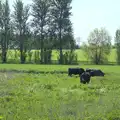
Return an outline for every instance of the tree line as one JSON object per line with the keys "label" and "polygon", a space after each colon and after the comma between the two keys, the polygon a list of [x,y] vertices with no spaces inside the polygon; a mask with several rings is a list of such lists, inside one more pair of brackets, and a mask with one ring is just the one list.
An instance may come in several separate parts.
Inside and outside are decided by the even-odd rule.
{"label": "tree line", "polygon": [[[60,64],[68,64],[77,63],[77,55],[75,52],[75,48],[79,48],[75,41],[73,31],[72,24],[70,20],[71,15],[72,15],[71,11],[72,7],[71,6],[72,0],[33,0],[31,5],[25,5],[22,0],[15,0],[14,4],[13,5],[13,10],[11,11],[9,6],[9,2],[10,1],[6,0],[4,2],[0,1],[0,43],[1,53],[0,55],[2,60],[2,64],[7,62],[7,56],[8,50],[19,50],[20,54],[20,63],[24,64],[26,61],[27,54],[29,55],[29,59],[31,59],[31,50],[37,50],[40,52],[35,52],[35,61],[39,59],[39,63],[44,64],[49,64],[51,63],[52,55],[52,51],[55,49],[59,51],[58,62]],[[97,28],[92,31],[88,37],[87,43],[84,43],[82,47],[86,57],[95,64],[100,64],[107,63],[108,61],[108,55],[110,54],[111,50],[111,36],[110,36],[108,31],[104,28],[99,29]],[[117,56],[117,63],[120,64],[120,29],[118,29],[117,31],[116,29],[115,40],[115,45]],[[69,49],[65,52],[64,49]]]}
{"label": "tree line", "polygon": [[13,5],[13,11],[10,11],[9,2],[10,1],[6,0],[5,2],[0,1],[0,38],[1,54],[2,62],[5,63],[7,62],[7,58],[6,56],[9,49],[16,49],[20,51],[20,59],[21,63],[25,63],[26,59],[26,53],[32,50],[32,49],[39,50],[40,50],[40,64],[44,64],[50,61],[51,57],[51,54],[53,49],[57,49],[59,52],[59,58],[58,60],[60,64],[62,64],[64,59],[65,59],[64,56],[63,49],[69,49],[69,53],[67,54],[74,54],[74,49],[76,45],[73,34],[72,24],[70,20],[71,12],[71,8],[72,10],[71,4],[72,0],[33,0],[31,5],[24,5],[23,1],[21,0],[16,0]]}
{"label": "tree line", "polygon": [[[109,33],[105,28],[101,28],[99,29],[97,28],[95,29],[91,32],[90,33],[88,37],[87,43],[84,43],[82,48],[85,53],[86,58],[90,59],[94,64],[107,64],[109,63],[108,58],[108,57],[110,54],[113,47],[111,43],[112,38]],[[117,29],[115,35],[114,41],[115,41],[114,47],[116,50],[116,58],[115,58],[118,64],[120,64],[120,29]]]}

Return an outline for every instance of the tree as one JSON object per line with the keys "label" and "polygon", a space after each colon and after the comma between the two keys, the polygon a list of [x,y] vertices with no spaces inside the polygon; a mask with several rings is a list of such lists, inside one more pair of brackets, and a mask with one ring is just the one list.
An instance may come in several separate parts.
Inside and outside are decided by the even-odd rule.
{"label": "tree", "polygon": [[120,64],[120,29],[116,30],[115,40],[115,44],[117,55],[117,63]]}
{"label": "tree", "polygon": [[96,64],[99,64],[104,62],[107,61],[107,56],[110,52],[111,46],[111,38],[109,34],[106,29],[102,28],[100,29],[96,29],[90,33],[89,38],[88,36],[88,40],[87,51],[86,49],[88,56],[89,54],[90,59]]}
{"label": "tree", "polygon": [[5,3],[1,4],[3,3],[0,3],[0,9],[1,13],[0,11],[1,19],[0,18],[1,26],[1,41],[2,55],[2,62],[5,63],[6,63],[7,59],[6,59],[8,47],[10,38],[10,11],[9,7],[8,0],[6,0]]}
{"label": "tree", "polygon": [[72,32],[69,32],[65,34],[62,39],[63,39],[64,42],[62,43],[64,43],[63,46],[64,49],[69,49],[71,52],[76,49],[75,48],[76,45],[75,40]]}
{"label": "tree", "polygon": [[21,62],[21,63],[25,63],[25,58],[26,48],[26,44],[24,43],[28,43],[25,41],[27,40],[26,38],[28,34],[29,29],[28,25],[29,27],[29,21],[28,23],[29,15],[29,9],[28,5],[26,6],[25,7],[22,1],[23,0],[16,0],[14,4],[13,20],[14,25],[15,27],[14,26],[16,36],[18,36],[18,40],[21,57],[20,56]]}
{"label": "tree", "polygon": [[[0,38],[1,50],[2,48],[2,37],[3,25],[3,5],[1,1],[1,0],[0,1],[0,17],[1,15],[0,20]],[[0,56],[2,59],[2,54],[0,52]]]}
{"label": "tree", "polygon": [[64,39],[62,38],[66,35],[64,34],[68,34],[68,31],[71,31],[71,23],[70,19],[71,11],[70,13],[71,7],[71,5],[70,7],[72,0],[52,0],[52,13],[51,11],[53,18],[53,23],[55,23],[56,27],[55,26],[56,30],[56,34],[58,35],[59,44],[60,58],[60,64],[62,64],[63,55],[63,51],[62,51],[64,43]]}
{"label": "tree", "polygon": [[33,0],[32,11],[33,20],[33,24],[31,25],[33,25],[36,36],[39,36],[38,41],[37,39],[38,49],[42,50],[41,51],[40,55],[41,57],[41,63],[44,63],[44,47],[45,49],[44,44],[45,41],[43,40],[47,39],[45,37],[48,31],[49,27],[48,24],[49,26],[49,20],[50,12],[49,8],[50,10],[50,0]]}

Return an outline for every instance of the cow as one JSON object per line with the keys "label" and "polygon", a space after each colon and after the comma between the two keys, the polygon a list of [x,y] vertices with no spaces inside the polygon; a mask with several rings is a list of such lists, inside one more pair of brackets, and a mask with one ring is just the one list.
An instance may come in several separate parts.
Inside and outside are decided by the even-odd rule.
{"label": "cow", "polygon": [[80,75],[84,72],[86,71],[82,68],[69,68],[68,71],[68,75],[71,76],[72,76],[72,74],[76,75]]}
{"label": "cow", "polygon": [[92,77],[97,76],[104,76],[105,74],[99,69],[86,69],[86,72],[89,72]]}
{"label": "cow", "polygon": [[85,72],[81,74],[83,75],[80,76],[80,83],[86,84],[87,82],[87,85],[90,81],[91,76],[89,72]]}

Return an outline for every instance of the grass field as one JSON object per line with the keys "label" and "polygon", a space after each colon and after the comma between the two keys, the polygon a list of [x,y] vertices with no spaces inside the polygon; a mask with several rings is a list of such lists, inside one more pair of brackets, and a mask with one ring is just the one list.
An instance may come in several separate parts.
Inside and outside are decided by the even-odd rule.
{"label": "grass field", "polygon": [[[0,64],[0,70],[5,72],[0,72],[0,120],[119,120],[120,118],[120,75],[119,69],[120,71],[120,66],[98,66],[94,65],[86,66],[74,66],[46,65],[26,65],[4,64]],[[80,80],[78,76],[68,77],[68,74],[60,74],[56,73],[52,74],[48,73],[49,74],[44,74],[38,73],[40,74],[29,73],[31,74],[23,73],[17,73],[12,71],[12,70],[39,71],[48,71],[50,72],[55,70],[60,71],[66,71],[70,67],[96,68],[103,70],[106,74],[105,77],[95,77],[91,78],[90,84],[86,85],[80,84]],[[11,70],[10,72],[6,70]]]}

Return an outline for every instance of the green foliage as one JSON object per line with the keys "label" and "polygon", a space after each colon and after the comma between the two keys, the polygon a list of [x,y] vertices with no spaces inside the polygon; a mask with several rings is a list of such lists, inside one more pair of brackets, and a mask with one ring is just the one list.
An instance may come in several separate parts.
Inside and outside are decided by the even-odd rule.
{"label": "green foliage", "polygon": [[8,0],[5,0],[2,4],[0,0],[0,16],[1,14],[0,23],[0,40],[2,52],[2,62],[5,63],[7,62],[7,53],[9,45],[10,37],[9,39],[11,31],[9,30],[11,30],[10,27],[10,12]]}
{"label": "green foliage", "polygon": [[27,54],[24,50],[22,53],[23,60],[25,63],[27,55]]}
{"label": "green foliage", "polygon": [[44,51],[44,63],[46,64],[50,64],[51,62],[52,54],[52,50],[48,50]]}
{"label": "green foliage", "polygon": [[[70,20],[71,12],[72,11],[70,11],[72,7],[71,8],[71,4],[72,0],[52,0],[53,7],[51,11],[52,11],[51,14],[52,14],[53,22],[54,24],[55,22],[55,26],[58,40],[58,45],[59,43],[58,47],[60,52],[59,57],[60,58],[59,63],[62,64],[64,58],[63,57],[63,50],[62,52],[64,44],[68,39],[70,41],[67,43],[70,43],[74,41],[72,31],[72,25]],[[72,50],[72,48],[74,45],[73,43],[73,46],[71,45],[70,44],[71,48]],[[65,39],[67,40],[64,40]]]}
{"label": "green foliage", "polygon": [[19,46],[20,54],[21,52],[20,57],[21,63],[25,63],[26,57],[26,52],[28,48],[27,47],[27,42],[29,46],[28,40],[29,30],[28,18],[29,20],[29,6],[27,5],[25,6],[22,1],[23,0],[16,0],[14,3],[14,10],[12,16],[13,21],[14,25],[14,29],[15,33],[14,33],[16,37],[17,41],[15,45],[15,46]]}
{"label": "green foliage", "polygon": [[[62,63],[67,65],[70,64],[78,64],[78,58],[77,54],[73,51],[65,51],[63,54],[63,58]],[[58,57],[58,62],[60,59],[58,55]]]}
{"label": "green foliage", "polygon": [[34,53],[34,58],[33,56],[34,60],[34,63],[40,63],[40,51],[35,50]]}
{"label": "green foliage", "polygon": [[31,63],[32,62],[32,58],[33,52],[32,51],[28,51],[28,62]]}
{"label": "green foliage", "polygon": [[[7,63],[20,63],[20,51],[18,50],[8,50],[7,55]],[[74,53],[76,54],[78,63],[85,64],[91,64],[91,61],[89,60],[87,54],[83,50],[79,49],[80,50],[75,50]],[[57,50],[53,50],[51,51],[47,50],[48,54],[47,57],[49,62],[48,62],[49,64],[54,63],[58,64],[58,59],[59,61],[58,55],[59,57],[59,52]],[[110,55],[107,56],[108,60],[109,61],[103,64],[117,64],[116,57],[116,49],[112,49]],[[31,50],[31,51],[26,52],[27,56],[26,61],[26,63],[34,63],[34,54],[35,50]],[[65,50],[64,49],[63,54],[67,52],[68,51],[70,50]],[[50,58],[51,56],[51,60]]]}
{"label": "green foliage", "polygon": [[2,59],[2,52],[0,52],[0,62]]}
{"label": "green foliage", "polygon": [[116,50],[117,56],[117,63],[120,64],[120,30],[119,28],[116,32],[115,41],[115,45],[117,52]]}
{"label": "green foliage", "polygon": [[20,54],[19,51],[15,50],[14,52],[15,52],[14,56],[14,60],[18,60],[20,58]]}
{"label": "green foliage", "polygon": [[50,5],[51,7],[50,2],[50,0],[33,0],[32,9],[33,22],[32,25],[35,31],[34,31],[37,37],[38,36],[39,36],[38,39],[37,38],[35,42],[37,43],[38,49],[41,49],[41,57],[40,55],[41,59],[41,62],[43,65],[44,61],[44,56],[45,58],[44,54],[44,50],[45,46],[44,42],[46,38],[48,35],[49,24],[50,20],[49,22],[50,16]]}
{"label": "green foliage", "polygon": [[110,55],[111,45],[111,38],[109,34],[106,29],[102,28],[99,30],[100,29],[96,29],[92,32],[90,34],[88,38],[88,45],[85,45],[84,51],[85,49],[86,54],[88,54],[88,56],[92,61],[92,62],[96,64],[100,64],[105,62],[107,61],[107,57],[109,53]]}
{"label": "green foliage", "polygon": [[20,52],[17,50],[8,50],[7,54],[7,58],[8,62],[6,63],[20,63]]}

